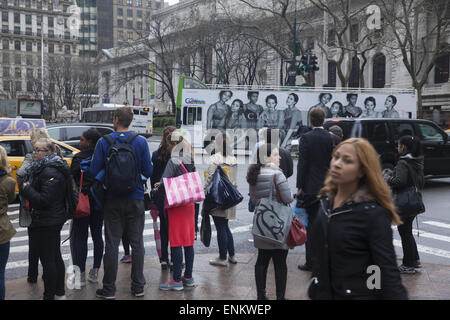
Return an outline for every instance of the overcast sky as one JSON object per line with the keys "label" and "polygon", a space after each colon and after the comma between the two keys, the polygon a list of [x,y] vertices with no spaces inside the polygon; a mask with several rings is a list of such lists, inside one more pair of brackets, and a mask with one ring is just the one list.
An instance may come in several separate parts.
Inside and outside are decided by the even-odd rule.
{"label": "overcast sky", "polygon": [[178,3],[178,0],[167,0],[165,1],[169,3],[169,5],[172,5]]}

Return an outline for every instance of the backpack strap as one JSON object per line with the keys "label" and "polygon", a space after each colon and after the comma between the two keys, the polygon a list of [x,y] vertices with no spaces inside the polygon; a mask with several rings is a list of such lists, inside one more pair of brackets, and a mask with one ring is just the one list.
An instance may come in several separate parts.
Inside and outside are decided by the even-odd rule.
{"label": "backpack strap", "polygon": [[111,145],[114,145],[115,143],[115,139],[110,135],[112,134],[107,134],[109,135],[105,135],[103,138]]}
{"label": "backpack strap", "polygon": [[129,136],[126,141],[127,144],[129,144],[139,135],[136,132],[132,131],[131,131]]}

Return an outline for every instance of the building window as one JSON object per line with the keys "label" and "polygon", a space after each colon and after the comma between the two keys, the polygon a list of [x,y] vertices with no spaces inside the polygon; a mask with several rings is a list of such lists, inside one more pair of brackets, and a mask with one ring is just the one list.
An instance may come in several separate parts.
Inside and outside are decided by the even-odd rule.
{"label": "building window", "polygon": [[131,20],[127,20],[127,28],[132,29],[133,27],[133,21]]}
{"label": "building window", "polygon": [[26,24],[32,24],[32,16],[30,15],[25,15],[25,20]]}
{"label": "building window", "polygon": [[435,64],[435,78],[434,82],[437,84],[441,83],[445,83],[449,81],[449,63],[450,55],[449,53],[445,53],[437,58]]}
{"label": "building window", "polygon": [[335,46],[336,44],[336,33],[334,29],[328,31],[328,35],[327,42],[328,46]]}
{"label": "building window", "polygon": [[5,78],[9,78],[10,76],[10,68],[8,67],[3,67],[3,77]]}
{"label": "building window", "polygon": [[132,32],[128,32],[128,40],[133,40],[133,33]]}
{"label": "building window", "polygon": [[9,15],[7,11],[3,11],[2,14],[2,21],[4,22],[8,22],[9,18]]}
{"label": "building window", "polygon": [[27,91],[29,92],[33,92],[33,82],[31,81],[27,81]]}
{"label": "building window", "polygon": [[117,19],[117,23],[118,27],[123,27],[123,20],[119,19],[118,21]]}
{"label": "building window", "polygon": [[26,75],[27,79],[29,79],[33,78],[33,69],[26,69]]}
{"label": "building window", "polygon": [[22,58],[20,54],[16,54],[15,57],[15,64],[17,65],[21,65],[22,61]]}
{"label": "building window", "polygon": [[38,0],[37,3],[37,7],[38,9],[42,9],[42,1]]}
{"label": "building window", "polygon": [[21,31],[20,30],[20,26],[15,26],[14,29],[14,34],[15,34],[19,35]]}
{"label": "building window", "polygon": [[124,32],[122,31],[118,31],[118,36],[120,40],[123,40],[124,38]]}
{"label": "building window", "polygon": [[49,1],[48,6],[48,11],[53,11],[53,3]]}
{"label": "building window", "polygon": [[25,3],[25,7],[27,8],[31,8],[31,1],[30,0],[26,0]]}
{"label": "building window", "polygon": [[8,80],[4,80],[3,83],[3,87],[4,91],[10,91],[10,81]]}
{"label": "building window", "polygon": [[143,12],[139,10],[138,12],[137,10],[137,16],[138,18],[142,18],[143,16]]}
{"label": "building window", "polygon": [[127,0],[127,5],[132,6],[133,4],[133,0]]}
{"label": "building window", "polygon": [[54,27],[54,18],[52,17],[48,17],[48,27]]}
{"label": "building window", "polygon": [[7,33],[5,34],[9,33],[9,29],[8,25],[2,25],[2,33]]}
{"label": "building window", "polygon": [[161,3],[160,2],[156,2],[155,5],[156,9],[160,9],[161,7]]}
{"label": "building window", "polygon": [[49,30],[48,33],[48,37],[50,38],[54,38],[55,37],[54,34],[54,30]]}
{"label": "building window", "polygon": [[152,7],[152,1],[151,0],[147,0],[147,7],[150,8]]}
{"label": "building window", "polygon": [[65,45],[64,48],[64,53],[66,54],[70,54],[70,45]]}
{"label": "building window", "polygon": [[136,6],[138,7],[142,7],[142,0],[136,0]]}
{"label": "building window", "polygon": [[3,39],[2,42],[2,49],[5,50],[9,50],[9,40],[7,39]]}
{"label": "building window", "polygon": [[31,36],[32,34],[32,28],[31,27],[27,27],[25,33],[27,35]]}
{"label": "building window", "polygon": [[15,70],[15,77],[16,79],[20,79],[22,76],[22,71],[20,67],[16,67]]}
{"label": "building window", "polygon": [[129,9],[127,11],[127,17],[133,17],[133,10]]}
{"label": "building window", "polygon": [[17,91],[22,91],[22,83],[21,81],[17,81],[15,82],[16,90]]}
{"label": "building window", "polygon": [[26,65],[30,66],[33,65],[33,56],[29,55],[27,55],[26,58]]}
{"label": "building window", "polygon": [[21,49],[21,41],[19,40],[15,40],[14,42],[14,46],[15,50],[20,51]]}
{"label": "building window", "polygon": [[332,87],[336,87],[336,62],[332,61],[331,61],[329,62],[328,63],[328,86]]}
{"label": "building window", "polygon": [[136,25],[136,29],[141,30],[142,30],[142,22],[137,22]]}
{"label": "building window", "polygon": [[43,19],[42,18],[44,17],[40,16],[37,16],[37,25],[40,26],[42,25],[42,21]]}
{"label": "building window", "polygon": [[118,16],[122,17],[123,15],[123,8],[117,8],[117,12]]}
{"label": "building window", "polygon": [[2,63],[4,64],[8,64],[10,63],[9,54],[10,53],[3,53],[2,56]]}
{"label": "building window", "polygon": [[54,44],[53,43],[49,43],[48,46],[48,52],[50,53],[54,53]]}
{"label": "building window", "polygon": [[384,54],[378,53],[380,54],[375,55],[373,62],[373,88],[383,88],[385,87],[386,67],[386,58]]}
{"label": "building window", "polygon": [[14,23],[20,23],[20,13],[14,13]]}
{"label": "building window", "polygon": [[26,51],[31,52],[32,50],[32,43],[31,41],[27,41],[26,44]]}
{"label": "building window", "polygon": [[348,87],[353,88],[357,88],[359,87],[360,75],[360,62],[359,58],[355,56],[355,57],[352,58],[352,67],[349,80]]}

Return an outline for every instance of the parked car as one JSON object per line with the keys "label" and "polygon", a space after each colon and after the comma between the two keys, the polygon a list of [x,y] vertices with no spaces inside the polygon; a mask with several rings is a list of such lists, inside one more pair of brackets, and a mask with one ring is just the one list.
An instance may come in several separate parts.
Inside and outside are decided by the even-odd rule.
{"label": "parked car", "polygon": [[411,135],[419,137],[422,142],[425,160],[424,172],[427,177],[446,177],[450,176],[450,146],[449,137],[445,131],[432,121],[421,119],[341,119],[327,120],[324,125],[325,130],[334,125],[338,125],[343,129],[344,135],[344,139],[351,137],[363,137],[370,141],[379,154],[382,167],[384,171],[392,171],[398,159],[397,145],[399,138],[405,135]]}
{"label": "parked car", "polygon": [[76,148],[78,147],[79,141],[82,133],[91,128],[97,129],[102,136],[110,133],[114,132],[114,128],[112,124],[102,123],[62,123],[58,124],[51,124],[47,125],[47,130],[51,138],[61,141]]}
{"label": "parked car", "polygon": [[[21,166],[26,154],[32,152],[32,147],[29,135],[2,135],[0,138],[0,146],[4,147],[7,153],[9,161],[12,171],[11,176],[16,180],[16,173],[17,169]],[[58,145],[61,150],[62,154],[64,158],[70,167],[73,156],[80,151],[73,147],[62,142],[51,139],[54,143]],[[18,192],[18,187],[16,184],[16,192]]]}

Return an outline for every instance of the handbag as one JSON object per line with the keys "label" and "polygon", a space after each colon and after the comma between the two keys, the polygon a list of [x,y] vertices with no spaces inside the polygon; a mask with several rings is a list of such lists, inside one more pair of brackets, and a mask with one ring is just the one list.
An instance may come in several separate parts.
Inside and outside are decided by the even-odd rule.
{"label": "handbag", "polygon": [[410,166],[407,162],[406,164],[414,185],[405,188],[393,194],[393,201],[398,211],[401,216],[413,216],[425,212],[425,207],[423,202],[422,195],[417,185],[417,182]]}
{"label": "handbag", "polygon": [[76,208],[76,213],[75,218],[77,219],[89,216],[90,214],[90,207],[89,196],[86,194],[82,193],[82,185],[83,181],[84,171],[81,171],[80,186],[79,191],[78,202]]}
{"label": "handbag", "polygon": [[300,200],[296,200],[295,204],[292,208],[293,215],[299,219],[306,228],[308,225],[308,214],[305,208],[303,208],[300,204],[301,201]]}
{"label": "handbag", "polygon": [[206,211],[204,207],[202,207],[202,213],[201,211],[202,218],[200,230],[200,236],[201,242],[207,247],[211,246],[210,245],[212,232],[211,229],[210,214]]}
{"label": "handbag", "polygon": [[200,176],[198,172],[188,172],[182,162],[180,161],[181,168],[185,172],[181,175],[176,177],[167,178],[163,178],[164,185],[166,198],[166,208],[170,208],[182,206],[190,203],[203,201],[205,198],[203,187]]}
{"label": "handbag", "polygon": [[303,245],[307,240],[307,232],[305,227],[301,221],[301,220],[296,217],[293,217],[293,218],[290,230],[286,240],[286,244],[291,248]]}
{"label": "handbag", "polygon": [[[281,203],[281,199],[278,201],[272,199],[272,188],[270,188],[270,193],[269,198],[262,198],[257,208],[253,217],[253,223],[252,232],[255,242],[257,240],[272,245],[281,249],[285,248],[286,241],[291,225],[293,217],[291,208],[285,204]],[[276,177],[274,174],[273,179],[278,198],[279,197],[279,193],[276,182]]]}
{"label": "handbag", "polygon": [[204,203],[207,207],[209,211],[218,208],[222,210],[225,210],[233,207],[240,203],[243,199],[243,196],[231,182],[228,178],[227,175],[220,166],[217,166],[207,190],[205,197]]}
{"label": "handbag", "polygon": [[[20,196],[19,207],[19,226],[22,227],[28,227],[31,225],[32,219],[31,215],[31,211],[29,207],[29,200],[24,199]],[[25,201],[25,203],[22,202]]]}

